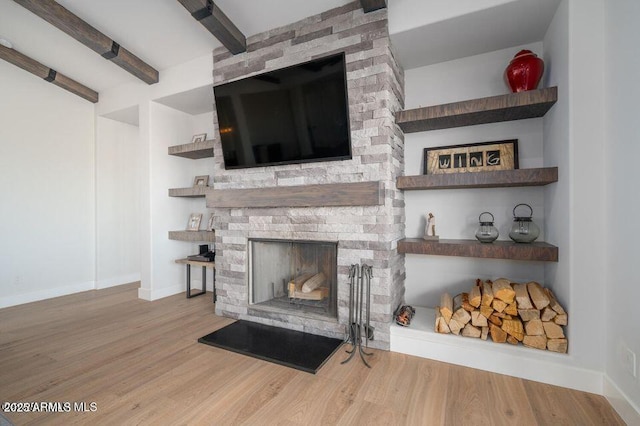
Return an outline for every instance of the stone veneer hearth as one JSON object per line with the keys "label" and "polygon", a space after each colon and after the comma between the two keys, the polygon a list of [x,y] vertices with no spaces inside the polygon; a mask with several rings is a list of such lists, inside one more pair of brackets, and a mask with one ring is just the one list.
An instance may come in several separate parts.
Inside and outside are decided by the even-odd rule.
{"label": "stone veneer hearth", "polygon": [[[370,346],[389,349],[389,332],[395,307],[403,301],[405,275],[404,256],[397,253],[396,246],[398,240],[404,237],[404,201],[402,192],[396,189],[396,177],[403,174],[404,143],[403,134],[395,124],[394,112],[402,109],[404,101],[404,75],[393,55],[389,40],[386,9],[364,14],[359,1],[248,38],[247,52],[233,56],[222,47],[214,51],[214,85],[311,60],[334,53],[345,52],[353,158],[348,160],[234,170],[225,170],[219,138],[214,143],[213,191],[317,184],[380,181],[384,189],[384,203],[376,206],[328,207],[219,208],[208,204],[215,214],[217,315],[248,320],[333,337],[343,338],[348,317],[349,265],[364,262],[373,266],[371,317],[375,332],[375,339]],[[248,304],[248,242],[250,238],[282,239],[338,242],[338,321],[313,319],[260,309]],[[217,132],[217,118],[213,115]]]}

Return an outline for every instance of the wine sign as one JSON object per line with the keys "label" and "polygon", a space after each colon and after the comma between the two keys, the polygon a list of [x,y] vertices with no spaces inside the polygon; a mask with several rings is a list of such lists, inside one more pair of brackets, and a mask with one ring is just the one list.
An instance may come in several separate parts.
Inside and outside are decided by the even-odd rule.
{"label": "wine sign", "polygon": [[494,171],[518,169],[518,161],[517,140],[510,140],[447,146],[424,149],[424,160],[423,174],[437,174]]}

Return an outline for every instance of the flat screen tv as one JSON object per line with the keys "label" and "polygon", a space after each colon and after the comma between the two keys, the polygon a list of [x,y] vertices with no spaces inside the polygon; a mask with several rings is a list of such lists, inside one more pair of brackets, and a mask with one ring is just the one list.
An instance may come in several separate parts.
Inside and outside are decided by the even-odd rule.
{"label": "flat screen tv", "polygon": [[320,161],[351,159],[351,147],[346,78],[345,58],[343,53],[215,86],[214,91],[225,169],[232,169]]}

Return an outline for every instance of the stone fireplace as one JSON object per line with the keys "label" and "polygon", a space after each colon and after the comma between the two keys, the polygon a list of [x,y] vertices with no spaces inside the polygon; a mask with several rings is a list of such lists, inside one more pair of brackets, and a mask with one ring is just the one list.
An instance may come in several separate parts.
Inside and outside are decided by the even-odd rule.
{"label": "stone fireplace", "polygon": [[[340,52],[345,52],[352,152],[350,160],[225,170],[219,137],[214,144],[213,192],[207,195],[207,206],[215,213],[217,314],[337,338],[344,337],[348,321],[349,265],[365,263],[374,267],[371,282],[371,324],[375,329],[375,337],[370,346],[389,349],[389,332],[394,310],[403,300],[405,274],[404,257],[396,251],[397,241],[404,237],[404,202],[402,192],[396,189],[396,177],[402,175],[404,142],[402,133],[395,123],[394,113],[403,107],[403,73],[396,62],[389,43],[386,8],[365,15],[358,1],[292,24],[250,37],[247,41],[247,52],[233,56],[223,48],[214,51],[214,85]],[[321,299],[317,306],[288,306],[289,300],[278,300],[282,294],[288,299],[289,285],[303,274],[325,274],[325,280],[314,297]],[[310,251],[319,249],[310,245],[326,245],[335,249],[335,270],[316,270],[295,254],[294,243]],[[282,245],[258,261],[270,266],[259,273],[251,265],[257,254],[253,251],[265,242],[274,242]],[[255,203],[237,203],[253,193]],[[323,263],[328,254],[314,255]],[[280,255],[287,253],[293,254],[293,261]],[[259,276],[267,277],[258,284]],[[325,313],[322,302],[328,303]]]}

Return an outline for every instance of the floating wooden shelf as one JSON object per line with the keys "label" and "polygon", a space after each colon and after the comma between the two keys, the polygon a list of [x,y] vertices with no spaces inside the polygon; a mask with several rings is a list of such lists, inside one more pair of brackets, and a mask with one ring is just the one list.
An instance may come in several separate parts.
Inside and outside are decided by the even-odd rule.
{"label": "floating wooden shelf", "polygon": [[384,190],[382,182],[376,181],[372,182],[364,182],[293,186],[264,188],[212,190],[206,193],[206,205],[210,208],[219,207],[223,208],[284,207],[316,207],[339,206],[359,206],[382,205],[384,201]]}
{"label": "floating wooden shelf", "polygon": [[405,133],[458,127],[488,123],[517,120],[544,116],[557,100],[557,87],[542,89],[483,98],[407,110],[396,113],[396,122]]}
{"label": "floating wooden shelf", "polygon": [[558,262],[558,248],[550,244],[542,242],[536,242],[529,244],[516,243],[509,241],[495,241],[491,243],[481,243],[476,240],[462,240],[442,239],[438,241],[429,241],[422,239],[405,239],[398,241],[397,253],[467,257],[501,259]]}
{"label": "floating wooden shelf", "polygon": [[205,197],[207,190],[214,190],[210,187],[206,186],[195,186],[197,187],[185,188],[173,188],[169,189],[169,196],[174,197],[188,197],[190,198]]}
{"label": "floating wooden shelf", "polygon": [[543,186],[558,181],[558,167],[550,167],[548,168],[539,168],[484,172],[439,174],[408,176],[398,177],[396,185],[398,189],[410,190],[449,189],[472,188],[522,187],[525,186]]}
{"label": "floating wooden shelf", "polygon": [[192,242],[215,242],[215,231],[169,231],[169,239],[174,240]]}
{"label": "floating wooden shelf", "polygon": [[191,143],[168,147],[168,154],[181,157],[192,159],[197,159],[213,157],[214,156],[213,152],[214,140],[208,140],[201,142]]}

